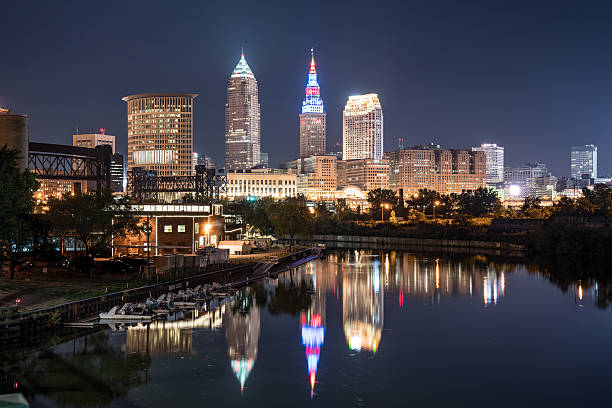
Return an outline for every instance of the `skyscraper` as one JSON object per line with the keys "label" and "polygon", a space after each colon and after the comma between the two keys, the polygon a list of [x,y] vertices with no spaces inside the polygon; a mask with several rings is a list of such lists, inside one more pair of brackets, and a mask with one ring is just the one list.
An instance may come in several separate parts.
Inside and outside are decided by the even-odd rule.
{"label": "skyscraper", "polygon": [[588,175],[588,178],[597,178],[597,146],[591,145],[585,145],[581,146],[573,146],[571,149],[571,177],[575,179],[581,179],[583,175]]}
{"label": "skyscraper", "polygon": [[121,100],[127,101],[128,131],[128,172],[135,167],[141,167],[147,170],[156,170],[159,176],[190,176],[193,172],[193,101],[197,94],[151,94],[128,95]]}
{"label": "skyscraper", "polygon": [[383,156],[383,114],[381,105],[377,94],[367,94],[363,95],[350,96],[343,112],[343,160],[360,159],[370,159],[381,160]]}
{"label": "skyscraper", "polygon": [[[89,148],[106,145],[111,146],[112,152],[110,173],[111,171],[111,190],[114,192],[123,192],[123,184],[124,179],[123,174],[123,166],[124,156],[115,151],[115,136],[106,134],[105,129],[99,129],[99,132],[95,133],[73,134],[73,146]],[[81,192],[96,190],[96,183],[92,181],[81,183]]]}
{"label": "skyscraper", "polygon": [[496,144],[481,144],[481,147],[473,147],[471,151],[481,151],[485,153],[486,161],[486,180],[487,184],[491,184],[502,183],[504,180],[504,147],[499,146]]}
{"label": "skyscraper", "polygon": [[231,75],[227,85],[227,101],[225,107],[225,169],[250,169],[260,164],[260,106],[258,100],[258,84],[243,54]]}
{"label": "skyscraper", "polygon": [[311,48],[311,60],[306,89],[306,93],[299,118],[300,120],[300,158],[325,154],[326,140],[326,116],[324,104],[320,94],[320,88],[318,83],[313,51]]}

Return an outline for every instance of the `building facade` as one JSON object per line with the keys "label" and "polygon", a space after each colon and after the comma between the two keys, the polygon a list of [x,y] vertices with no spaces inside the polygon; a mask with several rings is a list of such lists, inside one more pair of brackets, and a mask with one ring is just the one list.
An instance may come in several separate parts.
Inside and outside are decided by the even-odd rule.
{"label": "building facade", "polygon": [[362,159],[370,159],[381,160],[383,157],[383,113],[379,98],[377,94],[368,94],[364,95],[358,95],[349,97],[343,112],[343,160]]}
{"label": "building facade", "polygon": [[424,146],[387,152],[384,157],[389,160],[390,168],[390,188],[396,191],[402,188],[405,195],[417,194],[420,189],[431,189],[443,194],[460,193],[465,190],[474,190],[486,186],[486,160],[484,152],[480,151],[454,150],[448,150],[435,147]]}
{"label": "building facade", "polygon": [[516,167],[506,167],[504,173],[505,188],[507,192],[506,196],[512,199],[521,199],[530,196],[534,196],[544,198],[553,198],[555,195],[557,180],[551,173],[546,164],[537,162],[533,164],[527,164]]}
{"label": "building facade", "polygon": [[100,129],[98,133],[73,134],[73,146],[89,148],[95,148],[96,146],[107,145],[112,146],[112,154],[115,154],[115,135],[108,135],[105,133],[105,129]]}
{"label": "building facade", "polygon": [[306,94],[304,99],[299,117],[300,125],[300,158],[318,155],[325,155],[326,139],[326,116],[324,104],[320,94],[320,88],[318,83],[315,63],[311,48],[311,61],[306,90]]}
{"label": "building facade", "polygon": [[583,146],[573,146],[571,149],[571,161],[570,165],[571,169],[571,177],[575,179],[580,179],[584,177],[594,179],[598,177],[597,172],[597,146],[591,145],[585,145]]}
{"label": "building facade", "polygon": [[189,176],[193,174],[193,102],[197,94],[140,94],[127,96],[122,99],[127,102],[128,132],[128,171],[131,172],[134,167],[140,167],[146,170],[155,170],[159,176]]}
{"label": "building facade", "polygon": [[231,170],[240,169],[244,170],[256,167],[260,162],[260,150],[261,146],[260,131],[260,106],[258,100],[258,85],[253,73],[242,54],[238,63],[231,75],[227,85],[227,101],[225,107],[225,168]]}
{"label": "building facade", "polygon": [[284,172],[276,172],[271,169],[263,169],[259,170],[230,170],[226,172],[227,180],[227,198],[236,199],[252,197],[269,197],[278,198],[295,197],[297,194],[297,175]]}
{"label": "building facade", "polygon": [[[116,152],[115,147],[115,136],[106,134],[104,129],[99,129],[99,133],[95,133],[73,134],[73,146],[79,147],[92,148],[105,145],[111,146],[112,152],[110,173],[111,171],[111,191],[119,193],[124,191],[124,173],[123,168],[124,156]],[[96,186],[96,182],[90,182],[81,182],[81,192],[95,190]]]}
{"label": "building facade", "polygon": [[344,161],[338,165],[341,169],[338,173],[338,188],[342,188],[350,186],[354,186],[366,192],[377,189],[389,189],[390,185],[390,166],[388,160],[361,159],[357,160],[352,160]]}
{"label": "building facade", "polygon": [[499,146],[496,144],[481,144],[481,147],[473,147],[471,151],[480,151],[484,152],[486,159],[487,184],[493,184],[502,183],[504,180],[504,147]]}

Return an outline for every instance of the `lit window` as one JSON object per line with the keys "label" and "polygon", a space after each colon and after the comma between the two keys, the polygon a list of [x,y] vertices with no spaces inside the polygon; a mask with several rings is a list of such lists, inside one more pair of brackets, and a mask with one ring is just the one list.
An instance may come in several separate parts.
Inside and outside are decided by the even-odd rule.
{"label": "lit window", "polygon": [[196,234],[199,233],[199,224],[197,223],[194,224],[195,232]]}
{"label": "lit window", "polygon": [[180,232],[185,232],[185,225],[178,225],[177,227],[177,231]]}
{"label": "lit window", "polygon": [[165,225],[164,228],[164,232],[168,233],[171,232],[172,232],[172,225]]}

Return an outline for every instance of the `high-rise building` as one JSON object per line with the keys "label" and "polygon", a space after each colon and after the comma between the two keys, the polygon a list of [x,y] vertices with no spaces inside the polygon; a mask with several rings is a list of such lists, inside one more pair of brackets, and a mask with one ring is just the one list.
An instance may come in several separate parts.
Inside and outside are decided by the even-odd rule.
{"label": "high-rise building", "polygon": [[385,152],[385,158],[389,160],[390,166],[390,187],[397,192],[401,187],[406,195],[416,194],[421,189],[431,189],[443,194],[454,193],[460,193],[465,190],[474,190],[486,186],[486,159],[483,151],[451,150],[442,149],[436,145],[430,146],[421,146],[389,152]]}
{"label": "high-rise building", "polygon": [[133,167],[141,167],[147,170],[155,170],[159,176],[189,176],[193,174],[193,101],[197,94],[159,94],[152,93],[126,96],[122,99],[127,102],[128,130],[128,171],[132,171]]}
{"label": "high-rise building", "polygon": [[250,169],[260,164],[260,149],[261,145],[260,132],[260,106],[258,100],[258,85],[253,73],[242,54],[238,63],[231,75],[227,85],[227,101],[225,107],[225,169]]}
{"label": "high-rise building", "polygon": [[99,129],[99,133],[73,134],[73,146],[89,148],[94,148],[98,146],[106,145],[110,145],[112,148],[112,154],[115,154],[115,136],[106,134],[104,129]]}
{"label": "high-rise building", "polygon": [[363,95],[350,96],[343,112],[343,160],[360,159],[370,159],[381,160],[383,156],[383,114],[381,105],[377,94],[367,94]]}
{"label": "high-rise building", "polygon": [[197,164],[199,165],[203,165],[208,169],[215,169],[216,167],[215,163],[212,157],[209,156],[204,154],[199,154],[197,160]]}
{"label": "high-rise building", "polygon": [[584,176],[590,178],[597,178],[597,146],[591,145],[585,145],[583,146],[573,146],[571,149],[571,177],[575,179],[580,179]]}
{"label": "high-rise building", "polygon": [[[73,146],[79,147],[92,148],[106,145],[111,146],[112,151],[111,162],[111,190],[114,192],[124,192],[123,186],[124,182],[123,173],[123,155],[116,153],[115,148],[115,136],[106,134],[105,129],[101,128],[99,132],[89,133],[81,133],[73,134]],[[91,182],[81,182],[81,192],[96,190],[96,182],[89,181]]]}
{"label": "high-rise building", "polygon": [[557,181],[556,177],[552,176],[551,172],[544,163],[537,162],[533,164],[527,164],[512,168],[507,166],[504,171],[504,181],[506,185],[507,194],[510,198],[519,199],[529,196],[546,197],[554,197]]}
{"label": "high-rise building", "polygon": [[473,147],[471,151],[480,151],[484,152],[486,159],[486,168],[487,184],[491,184],[502,183],[504,180],[504,147],[499,146],[496,144],[488,144],[484,143],[479,147]]}
{"label": "high-rise building", "polygon": [[326,116],[324,104],[320,94],[320,88],[318,83],[313,51],[311,48],[311,60],[305,97],[303,101],[301,112],[299,116],[300,124],[300,157],[302,158],[317,155],[325,155],[326,139]]}

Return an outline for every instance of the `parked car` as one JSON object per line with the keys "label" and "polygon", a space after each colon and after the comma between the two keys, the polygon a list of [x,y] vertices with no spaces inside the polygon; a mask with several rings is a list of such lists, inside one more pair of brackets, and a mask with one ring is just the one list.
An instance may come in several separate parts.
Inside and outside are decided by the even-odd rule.
{"label": "parked car", "polygon": [[93,257],[87,256],[82,256],[71,259],[68,264],[68,268],[76,272],[89,273],[91,269],[97,266],[96,262]]}
{"label": "parked car", "polygon": [[130,273],[138,271],[138,267],[132,265],[119,258],[115,258],[110,260],[102,261],[100,264],[105,272],[118,273]]}

